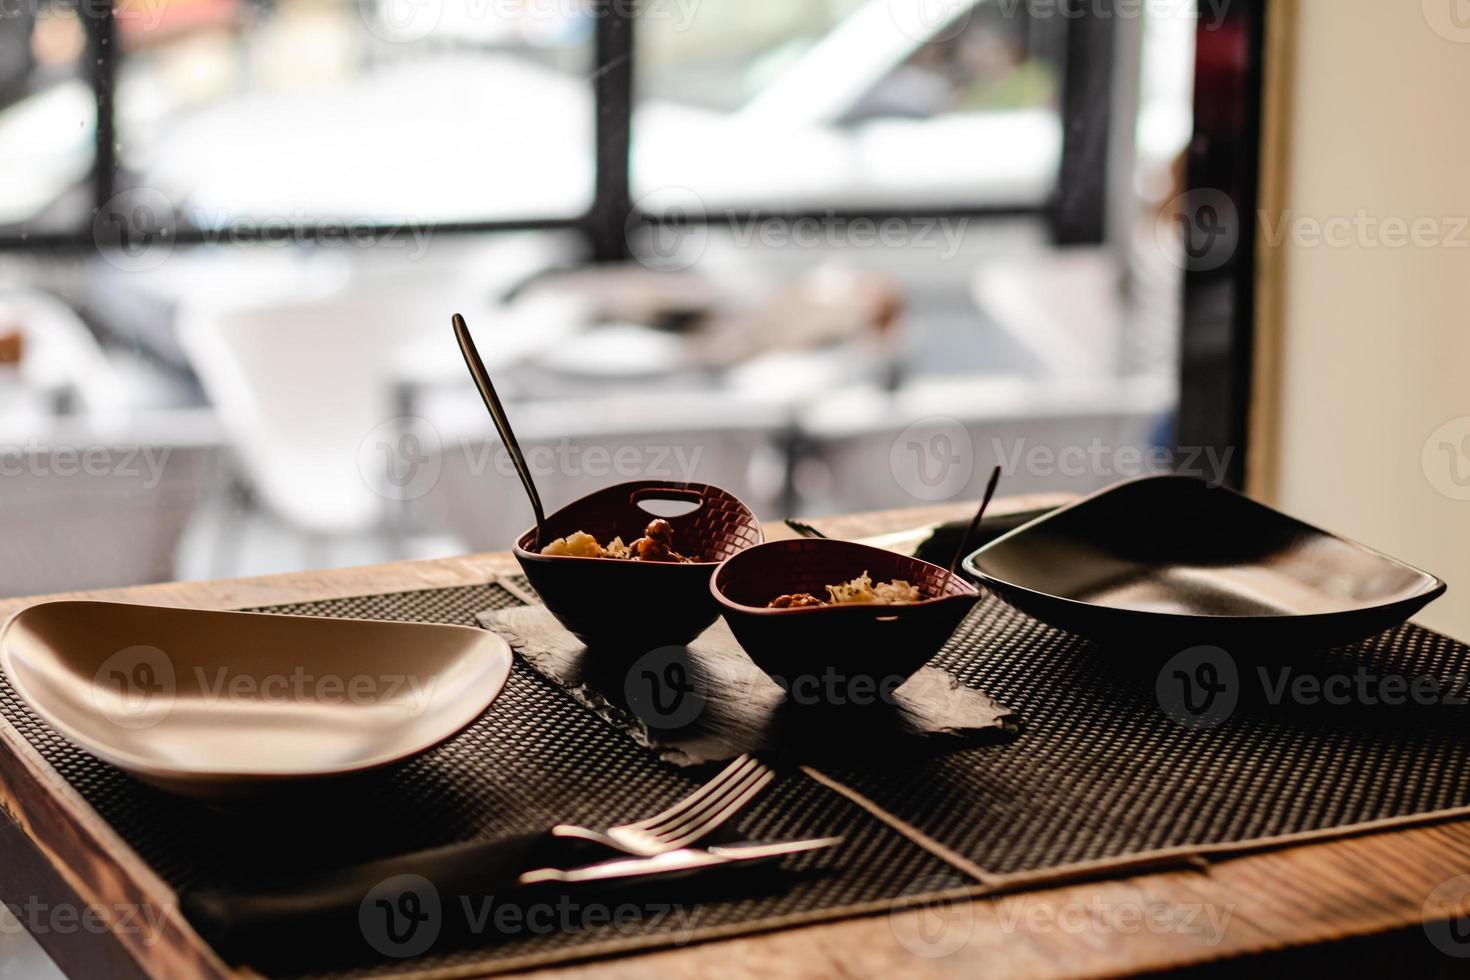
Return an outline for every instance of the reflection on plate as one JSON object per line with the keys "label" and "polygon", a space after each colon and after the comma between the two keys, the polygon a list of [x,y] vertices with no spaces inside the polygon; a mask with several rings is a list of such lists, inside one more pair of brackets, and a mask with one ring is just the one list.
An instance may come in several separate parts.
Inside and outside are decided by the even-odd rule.
{"label": "reflection on plate", "polygon": [[0,637],[0,662],[15,690],[48,725],[88,752],[168,791],[208,799],[232,799],[379,767],[410,758],[451,737],[478,717],[502,690],[512,665],[508,646],[496,636],[466,627],[185,609],[108,602],[62,601],[34,605],[13,616]]}
{"label": "reflection on plate", "polygon": [[965,570],[1008,603],[1050,625],[1112,644],[1179,647],[1200,643],[1249,648],[1232,651],[1248,655],[1258,648],[1315,649],[1360,639],[1399,624],[1446,590],[1440,579],[1359,544],[1321,531],[1229,490],[1186,476],[1159,476],[1119,484],[1023,526],[971,554]]}

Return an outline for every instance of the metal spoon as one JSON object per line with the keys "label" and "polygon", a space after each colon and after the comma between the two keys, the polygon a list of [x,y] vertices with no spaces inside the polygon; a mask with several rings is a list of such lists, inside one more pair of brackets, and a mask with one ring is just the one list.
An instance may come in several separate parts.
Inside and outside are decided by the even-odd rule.
{"label": "metal spoon", "polygon": [[791,518],[786,518],[784,522],[788,527],[802,537],[813,538],[825,538],[828,536],[811,525],[801,521]]}
{"label": "metal spoon", "polygon": [[989,505],[997,487],[1002,468],[999,464],[992,472],[980,505],[967,530],[962,537],[948,568],[949,573],[953,575],[969,541],[973,538]]}
{"label": "metal spoon", "polygon": [[542,540],[545,517],[543,506],[525,458],[471,336],[464,318],[457,313],[452,316],[453,329],[467,367],[476,384],[501,438],[511,456],[513,464],[533,507],[535,518],[535,536],[532,549],[539,548]]}

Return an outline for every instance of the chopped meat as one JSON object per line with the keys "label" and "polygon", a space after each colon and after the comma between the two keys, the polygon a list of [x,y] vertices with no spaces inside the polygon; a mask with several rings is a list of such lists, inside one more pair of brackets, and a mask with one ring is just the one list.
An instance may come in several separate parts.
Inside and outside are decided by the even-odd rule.
{"label": "chopped meat", "polygon": [[768,603],[768,608],[795,608],[825,605],[823,601],[808,593],[798,593],[794,594],[784,594]]}
{"label": "chopped meat", "polygon": [[693,561],[673,550],[673,527],[667,520],[656,518],[645,527],[645,536],[634,542],[631,547],[636,559],[644,561],[684,563]]}
{"label": "chopped meat", "polygon": [[572,557],[587,557],[672,563],[693,563],[699,559],[682,555],[673,549],[673,527],[667,520],[659,518],[652,521],[646,526],[644,536],[626,545],[618,536],[604,548],[593,536],[581,530],[555,540],[541,549],[541,554]]}

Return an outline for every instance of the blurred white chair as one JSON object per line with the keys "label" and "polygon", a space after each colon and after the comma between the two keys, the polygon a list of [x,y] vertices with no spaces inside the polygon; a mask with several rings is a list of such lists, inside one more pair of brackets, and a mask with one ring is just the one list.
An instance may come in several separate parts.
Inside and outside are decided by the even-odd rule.
{"label": "blurred white chair", "polygon": [[1007,494],[1060,490],[1086,492],[1141,473],[1158,421],[1175,402],[1172,384],[1156,379],[1040,382],[1016,377],[949,377],[916,381],[891,394],[866,385],[833,392],[801,413],[798,424],[805,456],[798,466],[797,493],[811,513],[881,509],[979,497],[993,465],[1005,466],[1000,489]]}
{"label": "blurred white chair", "polygon": [[135,584],[173,579],[178,546],[200,500],[214,490],[218,434],[208,413],[150,413],[136,411],[136,398],[89,329],[64,301],[31,289],[0,289],[0,332],[19,331],[19,364],[7,366],[0,388],[0,538],[6,542],[6,561],[0,569],[0,595],[16,595]]}
{"label": "blurred white chair", "polygon": [[450,313],[462,311],[474,326],[497,322],[485,309],[496,291],[559,254],[555,242],[517,236],[488,244],[439,244],[421,255],[399,249],[365,250],[353,256],[351,275],[332,294],[220,307],[196,295],[179,306],[177,336],[234,446],[250,487],[269,511],[305,535],[308,549],[331,538],[381,531],[392,555],[404,498],[395,470],[418,465],[414,458],[400,458],[405,432],[399,428],[404,353],[428,336],[446,359],[459,359],[449,328]]}
{"label": "blurred white chair", "polygon": [[270,510],[306,534],[323,537],[371,530],[382,522],[388,500],[359,458],[376,432],[396,415],[389,369],[392,351],[407,337],[438,322],[409,297],[356,290],[350,295],[300,303],[225,310],[185,309],[179,314],[179,338],[240,459],[251,487]]}
{"label": "blurred white chair", "polygon": [[0,595],[13,596],[148,583],[174,579],[179,543],[200,505],[218,486],[218,433],[208,413],[161,413],[150,419],[129,417],[126,432],[114,425],[105,435],[78,421],[46,429],[0,435],[0,539],[5,540],[6,560],[0,567]]}
{"label": "blurred white chair", "polygon": [[1117,258],[1104,248],[1076,248],[988,260],[981,264],[972,278],[972,296],[979,310],[1018,345],[1034,354],[1052,378],[1078,379],[1117,376],[1121,370],[1125,339],[1126,312],[1122,279]]}
{"label": "blurred white chair", "polygon": [[[1173,376],[1177,366],[1183,262],[1160,244],[1159,216],[1148,210],[1133,225],[1122,249],[1079,247],[985,260],[972,276],[971,295],[980,311],[1015,343],[1034,355],[1051,377],[1084,379],[1146,373]],[[1177,237],[1177,228],[1169,223],[1161,233]]]}
{"label": "blurred white chair", "polygon": [[50,294],[30,289],[0,289],[0,329],[14,324],[22,336],[23,351],[18,373],[21,383],[56,406],[61,403],[90,418],[97,427],[115,424],[128,406],[123,384],[91,330],[65,302]]}
{"label": "blurred white chair", "polygon": [[[771,515],[781,492],[784,461],[782,443],[789,430],[789,413],[779,407],[736,399],[719,392],[680,392],[583,399],[568,402],[513,404],[507,407],[548,512],[610,484],[643,479],[706,482],[721,486],[741,497],[757,514]],[[428,496],[443,525],[472,550],[500,550],[533,522],[530,506],[485,412],[471,391],[451,410],[441,402],[432,417],[441,439],[438,478]]]}

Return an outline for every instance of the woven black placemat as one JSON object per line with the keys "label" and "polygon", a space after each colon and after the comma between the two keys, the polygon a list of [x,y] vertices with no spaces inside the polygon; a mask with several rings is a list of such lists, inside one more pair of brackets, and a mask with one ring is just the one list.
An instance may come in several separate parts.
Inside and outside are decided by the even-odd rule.
{"label": "woven black placemat", "polygon": [[[1366,676],[1369,691],[1386,692],[1385,678],[1430,679],[1438,700],[1395,707],[1357,697],[1308,705],[1265,696],[1283,675],[1269,669],[1264,682],[1243,652],[1200,654],[1235,672],[1232,710],[1190,719],[1160,697],[1158,664],[1053,631],[987,598],[934,662],[1019,710],[1028,722],[1017,740],[891,764],[871,759],[824,772],[894,822],[904,822],[990,876],[1018,876],[1178,849],[1239,848],[1394,819],[1412,819],[1470,806],[1470,733],[1466,729],[1470,648],[1411,624],[1293,669],[1292,677]],[[519,662],[496,706],[451,742],[312,811],[266,813],[245,817],[214,813],[149,788],[71,746],[35,718],[0,677],[0,712],[176,891],[310,860],[326,864],[456,841],[533,830],[563,818],[596,825],[637,817],[693,788],[704,774],[663,765]],[[403,962],[365,959],[332,971],[343,976],[443,969],[488,972],[880,910],[895,902],[968,884],[964,875],[837,793],[793,772],[752,809],[740,828],[752,837],[847,835],[843,849],[796,860],[797,874],[778,888],[688,905],[682,915],[485,941]],[[476,612],[521,601],[497,584],[278,606],[272,611],[472,624]]]}
{"label": "woven black placemat", "polygon": [[726,761],[745,753],[819,765],[831,757],[891,755],[899,758],[940,752],[953,745],[1000,741],[1012,737],[1021,724],[1016,714],[944,670],[924,667],[902,684],[889,701],[881,700],[875,686],[871,702],[863,711],[815,712],[791,701],[779,685],[751,662],[723,621],[717,621],[687,646],[658,648],[629,661],[587,648],[542,605],[484,611],[477,617],[481,625],[507,640],[520,661],[662,760],[684,767]]}
{"label": "woven black placemat", "polygon": [[[197,883],[245,881],[308,861],[324,866],[460,841],[533,831],[563,820],[599,826],[642,817],[693,790],[709,772],[680,770],[657,761],[518,662],[506,688],[489,711],[455,739],[401,767],[306,806],[243,815],[217,813],[151,788],[72,746],[40,721],[0,676],[0,712],[174,890],[181,893]],[[781,888],[667,910],[639,907],[636,921],[593,924],[573,932],[521,930],[509,941],[487,934],[482,942],[399,961],[366,954],[360,962],[339,964],[333,975],[375,975],[473,967],[477,972],[562,961],[648,945],[667,945],[874,907],[906,892],[964,884],[952,869],[857,807],[799,773],[789,773],[741,817],[740,830],[750,838],[846,837],[841,849],[793,858]],[[269,608],[273,612],[474,625],[474,613],[520,601],[494,584],[304,603]],[[616,908],[623,901],[611,895],[599,901]]]}
{"label": "woven black placemat", "polygon": [[[1018,709],[1027,723],[1013,743],[909,760],[902,766],[849,766],[829,774],[994,875],[1013,875],[1173,849],[1205,850],[1319,833],[1470,806],[1470,682],[1470,647],[1410,623],[1349,648],[1297,658],[1289,669],[1266,651],[1227,651],[1204,647],[1181,652],[1170,665],[1125,649],[1104,649],[1041,624],[992,598],[985,599],[934,663]],[[1175,700],[1181,676],[1191,678],[1194,713]],[[1221,687],[1217,702],[1207,703],[1201,681]]]}

